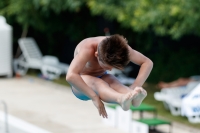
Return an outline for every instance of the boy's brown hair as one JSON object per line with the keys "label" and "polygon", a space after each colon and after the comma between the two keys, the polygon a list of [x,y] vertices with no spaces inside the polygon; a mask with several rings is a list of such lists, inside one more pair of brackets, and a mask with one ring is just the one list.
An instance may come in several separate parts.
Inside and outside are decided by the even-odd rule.
{"label": "boy's brown hair", "polygon": [[129,56],[129,51],[127,41],[123,36],[116,34],[115,34],[103,40],[102,41],[99,45],[98,50],[100,62],[101,60],[102,62],[112,66],[115,68],[119,69],[123,69],[129,62],[130,61]]}

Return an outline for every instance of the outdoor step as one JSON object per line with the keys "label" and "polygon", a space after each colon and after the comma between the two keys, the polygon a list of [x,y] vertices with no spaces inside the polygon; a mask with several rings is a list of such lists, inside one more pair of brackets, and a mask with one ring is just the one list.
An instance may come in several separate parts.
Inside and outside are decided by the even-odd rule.
{"label": "outdoor step", "polygon": [[136,121],[138,121],[146,124],[150,126],[155,126],[160,125],[167,124],[171,125],[171,122],[160,119],[156,118],[151,118],[149,119],[140,119]]}
{"label": "outdoor step", "polygon": [[133,119],[132,122],[132,126],[133,124],[132,130],[133,132],[142,133],[150,133],[155,132],[153,133],[158,133],[157,129],[155,128],[160,125],[165,125],[165,124],[169,125],[169,133],[173,132],[172,131],[172,126],[171,122],[164,120],[156,118],[149,118],[147,119],[141,119],[137,120]]}

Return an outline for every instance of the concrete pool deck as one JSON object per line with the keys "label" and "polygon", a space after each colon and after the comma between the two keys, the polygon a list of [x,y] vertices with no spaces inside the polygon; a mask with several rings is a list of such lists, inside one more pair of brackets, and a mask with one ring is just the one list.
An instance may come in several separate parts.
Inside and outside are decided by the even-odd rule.
{"label": "concrete pool deck", "polygon": [[[90,101],[87,102],[78,100],[72,93],[68,87],[54,83],[50,81],[28,76],[20,78],[0,78],[0,99],[5,101],[8,107],[8,113],[16,117],[34,125],[47,131],[53,133],[127,133],[121,130],[105,125],[102,120],[92,102]],[[200,130],[177,123],[173,123],[173,133],[200,133]],[[168,127],[164,126],[165,127],[157,128],[166,132],[168,131]],[[0,110],[3,111],[2,105],[0,106]]]}

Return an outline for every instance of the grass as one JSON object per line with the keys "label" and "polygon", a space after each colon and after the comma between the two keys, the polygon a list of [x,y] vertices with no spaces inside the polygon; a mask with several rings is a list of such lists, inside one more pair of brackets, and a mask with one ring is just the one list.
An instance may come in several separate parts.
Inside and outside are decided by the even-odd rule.
{"label": "grass", "polygon": [[[60,75],[62,76],[58,79],[53,80],[54,83],[55,81],[55,83],[67,86],[69,86],[68,82],[65,80],[65,75]],[[27,74],[27,75],[36,77],[40,77],[40,74],[37,73],[42,73],[38,70],[30,69]]]}
{"label": "grass", "polygon": [[70,86],[66,80],[65,76],[63,75],[58,79],[54,80],[53,82],[63,85],[68,86]]}
{"label": "grass", "polygon": [[[200,124],[198,123],[199,124],[190,123],[186,117],[178,116],[173,116],[170,112],[170,111],[165,109],[163,103],[155,100],[153,95],[154,95],[155,91],[156,92],[160,90],[156,89],[156,85],[154,84],[150,84],[146,83],[144,86],[144,87],[147,91],[148,95],[144,100],[143,103],[149,104],[150,105],[156,107],[158,115],[163,118],[172,122],[176,122],[187,125],[188,126],[193,127],[199,129],[200,129]],[[67,86],[69,86],[69,85],[65,79],[65,75],[63,75],[58,79],[52,81],[55,82],[55,83]],[[33,76],[37,76],[38,78],[38,74],[35,74],[39,72],[37,71],[32,70],[30,71],[29,69],[28,75]]]}

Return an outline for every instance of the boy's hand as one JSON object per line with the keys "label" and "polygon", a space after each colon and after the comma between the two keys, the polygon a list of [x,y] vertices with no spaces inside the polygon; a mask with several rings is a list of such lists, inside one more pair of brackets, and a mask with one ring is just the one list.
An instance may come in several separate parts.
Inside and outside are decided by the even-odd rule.
{"label": "boy's hand", "polygon": [[105,109],[104,105],[100,98],[97,96],[96,97],[92,99],[93,104],[95,105],[99,112],[99,115],[103,117],[103,118],[107,118],[107,113]]}

